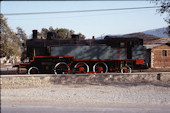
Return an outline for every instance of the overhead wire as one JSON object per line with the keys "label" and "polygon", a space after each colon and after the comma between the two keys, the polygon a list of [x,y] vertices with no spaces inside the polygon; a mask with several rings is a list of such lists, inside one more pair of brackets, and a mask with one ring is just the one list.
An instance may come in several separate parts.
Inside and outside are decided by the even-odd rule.
{"label": "overhead wire", "polygon": [[[58,16],[52,17],[48,18],[50,17],[36,18],[28,18],[22,19],[24,18],[20,19],[22,18],[16,19],[7,18],[10,20],[36,20],[37,19],[39,20],[42,19],[40,20],[45,19],[57,19],[55,18],[59,19],[68,18],[66,19],[71,18],[76,18],[87,17],[91,16],[90,17],[94,16],[92,17],[96,16],[100,16],[107,15],[105,16],[110,15],[114,15],[112,14],[116,15],[120,14],[118,15],[122,14],[133,13],[137,11],[129,11],[131,12],[127,11],[125,12],[123,12],[119,13],[121,12],[117,13],[119,12],[115,13],[110,13],[96,14],[90,14],[86,15],[72,16],[67,16],[69,15],[65,16]],[[139,11],[137,12],[142,12],[140,11]],[[142,11],[144,11],[143,9]]]}
{"label": "overhead wire", "polygon": [[64,11],[50,12],[37,12],[23,13],[6,13],[2,15],[8,16],[23,15],[35,15],[39,14],[37,15],[42,14],[50,14],[65,13],[74,13],[89,12],[93,12],[108,11],[123,10],[132,10],[143,9],[158,8],[162,6],[154,6],[150,7],[139,7],[125,8],[121,8],[107,9],[102,9],[88,10],[80,10],[68,11]]}

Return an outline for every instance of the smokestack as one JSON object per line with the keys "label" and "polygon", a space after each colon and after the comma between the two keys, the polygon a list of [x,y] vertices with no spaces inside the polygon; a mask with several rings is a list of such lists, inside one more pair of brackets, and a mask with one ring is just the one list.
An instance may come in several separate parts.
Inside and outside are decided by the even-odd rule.
{"label": "smokestack", "polygon": [[33,30],[32,33],[33,31],[33,39],[37,39],[37,30]]}

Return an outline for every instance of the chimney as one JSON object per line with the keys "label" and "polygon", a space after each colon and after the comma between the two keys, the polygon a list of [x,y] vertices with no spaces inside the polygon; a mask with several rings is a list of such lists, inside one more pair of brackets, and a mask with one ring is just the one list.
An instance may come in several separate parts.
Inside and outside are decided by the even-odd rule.
{"label": "chimney", "polygon": [[92,36],[92,40],[95,40],[95,36]]}
{"label": "chimney", "polygon": [[33,39],[37,39],[37,30],[33,30],[32,33],[33,31]]}

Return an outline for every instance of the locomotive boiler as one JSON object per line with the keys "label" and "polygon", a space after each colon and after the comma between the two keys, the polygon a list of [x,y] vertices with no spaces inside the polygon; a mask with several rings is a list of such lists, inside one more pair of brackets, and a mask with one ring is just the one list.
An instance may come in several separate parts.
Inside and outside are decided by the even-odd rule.
{"label": "locomotive boiler", "polygon": [[103,39],[89,39],[85,40],[83,39],[79,39],[79,35],[72,35],[72,39],[59,39],[55,38],[56,35],[52,32],[47,33],[47,39],[37,39],[37,30],[33,30],[33,35],[32,39],[28,39],[26,42],[27,52],[27,57],[29,58],[29,62],[20,63],[18,68],[26,68],[29,75],[30,74],[35,74],[40,73],[44,74],[46,73],[53,74],[51,73],[59,74],[63,74],[86,73],[103,73],[112,72],[131,73],[133,69],[143,69],[146,65],[145,56],[146,58],[146,49],[143,45],[143,40],[138,38],[127,38],[107,36]]}

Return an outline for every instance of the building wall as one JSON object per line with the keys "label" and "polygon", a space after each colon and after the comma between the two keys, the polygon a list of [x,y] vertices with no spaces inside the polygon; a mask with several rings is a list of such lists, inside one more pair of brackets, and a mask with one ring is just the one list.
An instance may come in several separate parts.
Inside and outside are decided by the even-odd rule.
{"label": "building wall", "polygon": [[[166,45],[162,45],[157,47],[152,48],[151,53],[151,68],[170,68],[170,46]],[[165,50],[167,51],[167,56],[163,56],[163,55],[162,51]]]}

